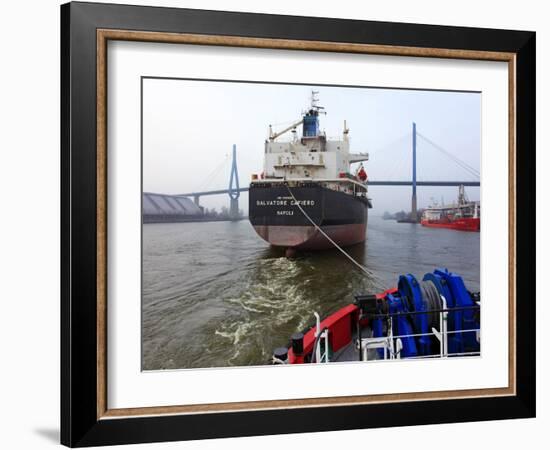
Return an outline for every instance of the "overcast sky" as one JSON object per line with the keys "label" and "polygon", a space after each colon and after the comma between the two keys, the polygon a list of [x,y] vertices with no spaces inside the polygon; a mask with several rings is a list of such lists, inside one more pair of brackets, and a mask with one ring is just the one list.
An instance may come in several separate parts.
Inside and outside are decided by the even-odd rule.
{"label": "overcast sky", "polygon": [[[193,191],[227,188],[230,174],[232,145],[237,144],[237,160],[241,187],[249,185],[251,174],[262,172],[264,144],[271,123],[276,131],[301,118],[301,112],[308,107],[312,89],[318,91],[319,103],[327,112],[320,120],[320,127],[329,137],[341,137],[344,119],[350,129],[350,147],[352,152],[369,152],[371,160],[364,164],[371,180],[411,180],[412,161],[412,121],[416,122],[418,132],[479,172],[480,160],[481,93],[471,93],[321,86],[306,86],[204,81],[145,79],[143,87],[143,190],[149,192],[175,194]],[[417,143],[417,180],[476,180],[474,176],[419,137]],[[385,211],[410,210],[411,187],[371,187],[369,191],[373,201],[375,215]],[[422,188],[417,189],[419,207],[428,206],[434,197],[437,201],[453,202],[457,195],[457,188]],[[201,204],[209,208],[228,205],[228,196],[201,197]],[[470,200],[479,200],[479,188],[465,188]],[[241,193],[240,207],[247,212],[248,196]]]}

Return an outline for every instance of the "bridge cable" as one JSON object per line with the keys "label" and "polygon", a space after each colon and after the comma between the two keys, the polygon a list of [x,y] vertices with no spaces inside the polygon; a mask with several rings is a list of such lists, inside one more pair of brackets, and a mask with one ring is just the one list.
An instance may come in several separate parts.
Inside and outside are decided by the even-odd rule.
{"label": "bridge cable", "polygon": [[411,169],[410,158],[404,157],[399,157],[401,158],[397,158],[397,162],[393,167],[393,168],[390,172],[390,176],[387,178],[391,181],[395,181],[396,179],[400,179],[399,175],[404,168],[407,173],[411,173]]}
{"label": "bridge cable", "polygon": [[410,139],[410,133],[406,134],[375,150],[370,152],[373,156],[380,154],[386,156],[390,153],[395,153],[394,150],[397,150],[396,154],[390,162],[391,165],[396,158],[398,163],[389,168],[382,166],[381,172],[385,172],[390,173],[389,179],[394,179],[398,171],[397,168],[400,170],[407,158],[400,154],[403,150],[405,142]]}
{"label": "bridge cable", "polygon": [[229,155],[227,154],[226,153],[225,157],[218,166],[205,177],[205,181],[202,184],[200,188],[195,190],[196,191],[203,191],[206,187],[210,185],[210,184],[219,173],[224,169],[226,165],[229,160]]}
{"label": "bridge cable", "polygon": [[373,151],[370,152],[374,154],[382,153],[386,153],[395,149],[401,149],[401,143],[406,141],[406,140],[410,139],[410,133],[403,135],[380,147]]}
{"label": "bridge cable", "polygon": [[479,178],[480,175],[478,171],[474,168],[450,153],[432,141],[428,138],[419,133],[417,133],[420,137],[424,139],[427,143],[431,145],[437,150],[444,154],[448,157],[458,165],[471,174]]}
{"label": "bridge cable", "polygon": [[295,203],[295,204],[312,225],[328,240],[345,256],[362,271],[369,276],[373,275],[371,271],[364,266],[359,263],[354,259],[323,231],[304,210],[300,204],[296,199],[289,186],[286,185],[288,191]]}
{"label": "bridge cable", "polygon": [[440,151],[469,173],[477,178],[480,178],[480,173],[474,168],[458,158],[447,151],[440,146],[429,139],[420,133],[417,132],[417,135],[423,139],[429,144],[433,146],[436,150]]}

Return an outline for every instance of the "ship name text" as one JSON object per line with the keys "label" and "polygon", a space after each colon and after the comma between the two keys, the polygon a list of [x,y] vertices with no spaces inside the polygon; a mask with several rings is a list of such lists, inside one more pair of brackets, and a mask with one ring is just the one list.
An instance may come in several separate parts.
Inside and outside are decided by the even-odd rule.
{"label": "ship name text", "polygon": [[315,200],[296,200],[298,201],[290,200],[256,200],[256,206],[288,206],[290,203],[290,206],[294,206],[298,204],[302,206],[315,206]]}

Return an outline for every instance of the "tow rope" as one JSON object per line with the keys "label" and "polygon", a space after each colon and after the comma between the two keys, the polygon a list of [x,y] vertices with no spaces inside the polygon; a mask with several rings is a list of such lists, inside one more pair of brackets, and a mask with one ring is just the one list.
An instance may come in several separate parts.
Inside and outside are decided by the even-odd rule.
{"label": "tow rope", "polygon": [[288,185],[286,185],[288,191],[294,201],[294,204],[298,207],[301,212],[315,228],[345,256],[355,265],[361,270],[368,275],[372,277],[372,273],[364,266],[359,263],[354,259],[332,239],[317,225],[305,211],[295,197]]}

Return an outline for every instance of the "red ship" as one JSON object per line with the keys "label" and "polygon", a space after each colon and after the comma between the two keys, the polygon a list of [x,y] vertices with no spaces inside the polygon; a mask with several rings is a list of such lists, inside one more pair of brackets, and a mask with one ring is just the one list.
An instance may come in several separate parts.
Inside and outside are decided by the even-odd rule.
{"label": "red ship", "polygon": [[422,225],[428,227],[456,229],[454,230],[480,232],[480,202],[468,201],[465,194],[463,184],[459,188],[458,204],[454,205],[438,207],[430,207],[424,210],[421,220]]}

